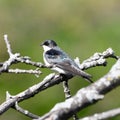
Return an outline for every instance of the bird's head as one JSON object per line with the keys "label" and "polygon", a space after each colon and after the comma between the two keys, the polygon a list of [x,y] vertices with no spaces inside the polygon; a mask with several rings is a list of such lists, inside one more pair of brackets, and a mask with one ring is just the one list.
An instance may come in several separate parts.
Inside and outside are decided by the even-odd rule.
{"label": "bird's head", "polygon": [[45,40],[41,45],[44,49],[46,51],[51,49],[55,47],[57,47],[57,45],[55,41],[53,40]]}

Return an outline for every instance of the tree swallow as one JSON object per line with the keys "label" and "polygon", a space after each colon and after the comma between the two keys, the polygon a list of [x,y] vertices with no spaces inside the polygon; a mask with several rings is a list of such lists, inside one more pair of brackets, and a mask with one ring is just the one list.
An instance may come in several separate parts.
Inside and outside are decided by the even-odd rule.
{"label": "tree swallow", "polygon": [[43,56],[44,61],[47,66],[52,66],[52,68],[51,69],[60,73],[61,74],[65,74],[63,75],[69,74],[74,75],[72,76],[76,75],[80,76],[86,79],[87,81],[92,82],[94,82],[90,79],[91,77],[91,75],[81,70],[77,64],[76,64],[74,60],[73,60],[62,50],[58,47],[55,41],[51,40],[45,40],[41,45],[43,48],[44,49]]}

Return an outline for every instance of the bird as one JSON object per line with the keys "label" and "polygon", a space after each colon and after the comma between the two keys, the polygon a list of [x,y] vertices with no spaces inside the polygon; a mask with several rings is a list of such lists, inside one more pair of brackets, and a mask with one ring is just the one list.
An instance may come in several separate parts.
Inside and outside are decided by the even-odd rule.
{"label": "bird", "polygon": [[91,83],[94,82],[91,79],[91,75],[87,73],[80,69],[80,68],[76,62],[75,64],[75,61],[70,58],[67,53],[66,53],[59,47],[58,47],[57,43],[53,40],[46,40],[40,45],[42,46],[44,51],[43,54],[43,59],[46,66],[52,66],[51,69],[58,72],[59,73],[65,75],[69,74],[75,76],[75,75],[80,76],[86,80]]}

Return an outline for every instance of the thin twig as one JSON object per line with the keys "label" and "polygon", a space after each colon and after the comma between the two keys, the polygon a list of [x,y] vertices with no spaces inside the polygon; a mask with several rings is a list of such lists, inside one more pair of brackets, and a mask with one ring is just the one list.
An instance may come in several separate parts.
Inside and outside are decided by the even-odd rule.
{"label": "thin twig", "polygon": [[45,77],[43,81],[39,83],[34,85],[26,90],[14,96],[10,97],[8,97],[8,91],[6,94],[6,101],[1,104],[0,107],[0,116],[2,114],[11,107],[14,106],[15,102],[19,102],[29,98],[32,97],[39,92],[40,92],[43,87],[44,86],[52,80],[55,76],[55,74],[53,73],[51,74],[46,77]]}
{"label": "thin twig", "polygon": [[[104,96],[100,94],[104,94],[108,92],[119,85],[120,83],[120,67],[119,69],[120,64],[120,60],[118,60],[118,61],[112,68],[109,73],[102,78],[100,80],[89,86],[80,90],[79,91],[75,96],[70,98],[70,91],[69,88],[68,83],[63,82],[65,91],[66,98],[69,98],[64,102],[56,105],[49,113],[44,116],[40,118],[40,120],[44,120],[45,118],[49,118],[52,116],[53,118],[64,119],[68,118],[78,111],[82,109],[82,108],[94,103],[95,102],[101,99],[103,99]],[[15,102],[20,102],[31,97],[44,90],[50,87],[60,83],[64,81],[67,81],[73,77],[74,76],[69,75],[63,76],[62,75],[50,74],[41,82],[14,96],[8,96],[6,94],[6,101],[1,104],[0,107],[0,114],[4,113],[7,110],[11,107],[12,107],[17,103]],[[30,60],[30,57],[25,56],[23,57],[20,56],[20,53],[17,53],[13,54],[12,51],[7,35],[4,35],[4,39],[7,47],[8,55],[9,53],[9,58],[7,61],[0,63],[0,73],[7,72],[7,73],[11,72],[20,73],[24,73],[37,74],[38,70],[37,72],[33,70],[22,70],[18,69],[16,70],[10,69],[10,66],[13,64],[19,63],[19,62],[27,64],[41,68],[50,68],[53,66],[46,66],[43,64],[39,62],[35,62]],[[117,59],[119,58],[114,55],[114,51],[110,48],[108,49],[102,53],[97,53],[93,55],[93,56],[86,60],[81,64],[80,65],[79,61],[75,62],[78,63],[80,68],[82,70],[97,66],[105,66],[107,62],[106,59],[107,58],[109,57]],[[24,112],[26,111],[18,106],[16,107],[19,109]]]}
{"label": "thin twig", "polygon": [[106,66],[107,63],[106,58],[110,57],[113,58],[118,59],[117,55],[116,57],[113,50],[111,49],[113,48],[109,48],[107,49],[102,53],[96,53],[92,56],[86,60],[84,60],[80,66],[81,69],[86,69],[97,66]]}
{"label": "thin twig", "polygon": [[104,98],[104,94],[108,93],[110,91],[116,87],[120,85],[120,58],[107,74],[100,79],[94,83],[85,88],[82,88],[82,89],[78,91],[76,95],[70,98],[63,102],[57,104],[53,107],[51,111],[46,114],[38,119],[39,120],[46,120],[52,118],[52,120],[64,120],[69,118],[76,112],[81,110],[89,105],[96,103],[97,101],[102,99]]}
{"label": "thin twig", "polygon": [[5,42],[7,47],[7,50],[10,57],[13,53],[12,52],[12,50],[8,39],[8,35],[6,34],[5,33],[4,38]]}
{"label": "thin twig", "polygon": [[24,73],[24,74],[28,73],[31,74],[40,75],[42,72],[39,70],[38,69],[34,70],[30,69],[32,70],[28,70],[16,69],[10,69],[9,68],[8,73],[15,73],[19,74]]}
{"label": "thin twig", "polygon": [[120,108],[115,108],[117,109],[114,109],[100,113],[95,113],[94,115],[86,117],[79,119],[80,120],[105,120],[111,118],[113,118],[115,116],[120,115]]}
{"label": "thin twig", "polygon": [[[63,86],[65,95],[65,99],[67,99],[71,97],[70,91],[69,87],[68,80],[64,81],[63,82]],[[73,119],[74,120],[78,120],[77,114],[75,113],[74,112]]]}
{"label": "thin twig", "polygon": [[17,53],[13,54],[12,51],[9,40],[8,41],[8,37],[6,33],[4,36],[4,40],[6,44],[8,55],[9,53],[9,59],[7,61],[3,62],[0,63],[0,73],[6,72],[7,73],[22,73],[37,74],[35,75],[41,74],[41,71],[35,70],[22,70],[18,69],[12,70],[14,69],[9,69],[10,66],[15,63],[15,64],[20,62],[23,63],[29,64],[37,67],[45,67],[42,63],[38,62],[32,62],[29,57],[26,56],[22,57],[21,58],[20,53]]}
{"label": "thin twig", "polygon": [[41,68],[46,68],[48,66],[46,66],[42,63],[41,62],[37,62],[31,61],[30,57],[26,56],[22,57],[17,57],[16,60],[18,62],[24,63],[30,65]]}
{"label": "thin twig", "polygon": [[[28,117],[33,118],[31,119],[36,119],[40,117],[41,116],[38,116],[32,113],[27,110],[24,109],[19,106],[17,101],[16,101],[14,106],[11,107],[14,108],[14,109]],[[8,100],[14,97],[15,96],[12,96],[7,90],[6,95],[6,100]]]}
{"label": "thin twig", "polygon": [[65,95],[65,99],[67,99],[71,97],[70,91],[67,79],[66,81],[63,81],[63,86]]}
{"label": "thin twig", "polygon": [[27,110],[24,109],[19,106],[17,102],[16,101],[14,108],[14,109],[28,117],[33,119],[37,119],[41,116],[38,116],[32,113]]}

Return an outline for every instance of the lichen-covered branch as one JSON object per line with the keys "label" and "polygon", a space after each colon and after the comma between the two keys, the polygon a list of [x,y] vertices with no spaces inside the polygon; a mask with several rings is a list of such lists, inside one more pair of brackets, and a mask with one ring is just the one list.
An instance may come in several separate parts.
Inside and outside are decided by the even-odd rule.
{"label": "lichen-covered branch", "polygon": [[[63,86],[65,95],[65,99],[71,98],[70,90],[68,82],[68,80],[64,81],[63,82]],[[76,112],[73,116],[73,120],[78,120],[78,119]]]}
{"label": "lichen-covered branch", "polygon": [[[53,66],[47,66],[41,63],[42,62],[37,62],[31,61],[30,57],[26,56],[21,56],[20,53],[14,53],[13,55],[10,43],[8,39],[8,36],[6,35],[4,35],[4,39],[6,44],[8,53],[9,55],[9,59],[4,62],[1,62],[0,65],[0,73],[7,72],[5,73],[9,73],[10,71],[9,69],[12,64],[15,64],[20,62],[23,63],[37,67],[42,68],[49,68]],[[80,65],[78,60],[79,59],[75,60],[77,64],[79,64],[79,66],[82,70],[87,69],[91,67],[99,66],[103,66],[106,65],[107,61],[106,63],[106,58],[110,57],[117,58],[115,59],[119,58],[114,55],[114,51],[110,48],[108,49],[102,53],[96,53],[88,59],[84,61],[83,60],[83,64],[82,62]],[[15,70],[12,70],[12,74],[13,72],[14,71],[14,73],[24,73],[24,69],[22,72],[22,70],[18,72],[18,68]],[[35,73],[36,74],[40,74],[41,72],[40,70],[40,72],[37,70],[38,71],[34,70],[34,73],[33,71],[32,74]],[[25,71],[25,73],[29,73],[30,75],[31,73],[32,72],[28,72]]]}
{"label": "lichen-covered branch", "polygon": [[[117,60],[116,64],[112,67],[108,74],[107,74],[92,84],[85,88],[83,88],[77,92],[75,96],[71,97],[69,88],[68,83],[70,79],[74,77],[75,76],[69,75],[64,75],[60,74],[52,73],[44,78],[41,82],[32,86],[18,94],[13,96],[8,93],[10,92],[6,92],[6,99],[0,106],[0,115],[7,111],[9,108],[13,108],[23,114],[26,115],[31,118],[42,120],[65,120],[74,115],[79,111],[91,104],[93,104],[99,100],[103,99],[105,94],[109,92],[111,90],[120,85],[120,62],[119,57],[115,56],[114,52],[112,48],[108,48],[108,49],[101,53],[96,53],[92,56],[86,60],[85,60],[80,64],[79,58],[75,58],[75,62],[79,65],[80,69],[84,70],[90,68],[98,66],[103,66],[107,65],[107,58],[114,58]],[[67,99],[63,102],[56,105],[53,108],[50,112],[41,117],[29,112],[28,110],[24,110],[23,108],[19,107],[17,103],[18,103],[29,98],[34,96],[42,91],[60,83],[63,82],[63,84],[65,95]],[[40,62],[35,62],[30,59],[30,57],[26,56],[21,56],[20,53],[12,53],[12,51],[10,43],[7,35],[4,35],[4,38],[9,56],[8,60],[5,61],[0,63],[0,72],[1,74],[5,72],[6,73],[33,74],[37,76],[38,76],[42,73],[41,69],[44,68],[50,69],[53,66],[47,66]],[[9,68],[14,64],[18,64],[16,63],[22,63],[36,67],[36,69],[31,69],[27,70],[16,68],[17,69],[13,69]],[[73,118],[77,119],[77,116]]]}
{"label": "lichen-covered branch", "polygon": [[107,50],[102,53],[96,53],[92,56],[86,60],[83,61],[83,62],[80,66],[81,69],[86,69],[97,66],[106,66],[107,64],[107,60],[105,59],[109,57],[117,59],[120,57],[116,56],[115,57],[114,50],[113,52],[112,48],[108,48]]}
{"label": "lichen-covered branch", "polygon": [[20,53],[17,53],[13,54],[12,51],[9,40],[8,41],[8,36],[6,35],[4,35],[4,39],[7,47],[7,50],[9,55],[9,59],[4,62],[1,62],[0,65],[0,73],[6,72],[7,73],[22,73],[37,74],[37,75],[41,74],[41,71],[37,69],[38,70],[24,70],[16,69],[12,70],[14,69],[9,69],[12,64],[13,64],[20,63],[18,62],[29,64],[37,67],[41,67],[45,66],[41,63],[36,62],[32,62],[29,57],[25,56],[26,57],[22,57],[21,58]]}
{"label": "lichen-covered branch", "polygon": [[120,115],[120,108],[116,108],[116,109],[109,110],[101,113],[95,113],[94,115],[90,116],[80,119],[78,120],[107,120],[105,119],[109,120],[108,119],[113,117],[116,116]]}
{"label": "lichen-covered branch", "polygon": [[33,96],[39,92],[45,85],[55,77],[55,74],[51,74],[46,77],[45,78],[42,82],[39,83],[34,85],[26,90],[14,96],[10,95],[12,96],[8,97],[8,91],[6,94],[6,98],[7,98],[5,102],[3,102],[0,106],[0,115],[10,108],[11,107],[17,102],[19,102],[29,98]]}
{"label": "lichen-covered branch", "polygon": [[74,113],[81,110],[87,106],[93,104],[99,100],[103,99],[105,94],[107,93],[116,87],[120,85],[120,58],[107,74],[100,79],[94,83],[85,88],[80,89],[76,94],[76,95],[71,98],[70,98],[65,101],[61,103],[56,104],[49,113],[46,114],[42,117],[38,119],[40,120],[48,120],[46,119],[55,120],[65,120],[72,116]]}
{"label": "lichen-covered branch", "polygon": [[39,118],[40,117],[32,113],[27,110],[24,109],[19,106],[17,102],[16,102],[14,107],[13,108],[19,112],[30,118],[35,119]]}

